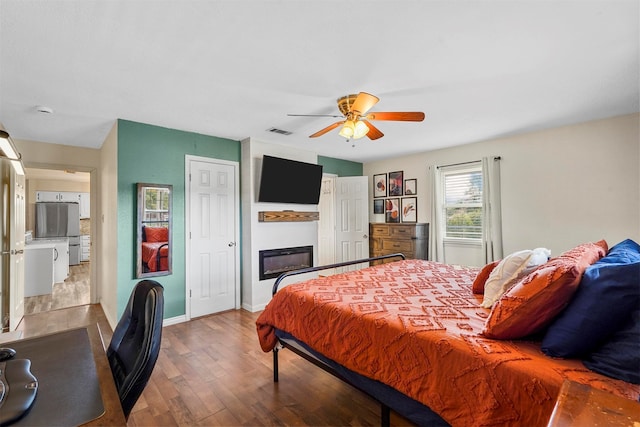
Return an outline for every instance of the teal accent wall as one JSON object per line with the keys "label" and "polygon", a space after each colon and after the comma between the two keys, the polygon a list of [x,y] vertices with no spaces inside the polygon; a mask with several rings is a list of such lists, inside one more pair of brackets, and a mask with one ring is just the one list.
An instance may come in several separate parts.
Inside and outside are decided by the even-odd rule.
{"label": "teal accent wall", "polygon": [[327,157],[322,156],[318,156],[317,163],[323,166],[323,173],[331,173],[342,177],[351,176],[363,176],[363,164],[361,163],[350,161]]}
{"label": "teal accent wall", "polygon": [[119,318],[124,310],[133,287],[140,279],[136,279],[136,253],[137,191],[136,186],[137,182],[173,185],[173,246],[172,275],[150,278],[162,284],[165,289],[165,319],[185,315],[185,155],[201,156],[230,161],[240,162],[241,154],[241,143],[237,141],[166,128],[124,120],[118,120],[118,187],[117,202],[118,212],[117,305]]}

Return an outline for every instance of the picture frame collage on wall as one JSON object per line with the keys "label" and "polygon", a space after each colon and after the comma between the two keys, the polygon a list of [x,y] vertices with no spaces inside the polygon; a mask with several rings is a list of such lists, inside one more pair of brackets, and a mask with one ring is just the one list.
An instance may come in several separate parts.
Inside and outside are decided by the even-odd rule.
{"label": "picture frame collage on wall", "polygon": [[374,214],[384,214],[386,223],[417,223],[417,178],[404,180],[404,175],[403,171],[396,171],[387,173],[373,175],[373,189],[374,195],[373,206]]}

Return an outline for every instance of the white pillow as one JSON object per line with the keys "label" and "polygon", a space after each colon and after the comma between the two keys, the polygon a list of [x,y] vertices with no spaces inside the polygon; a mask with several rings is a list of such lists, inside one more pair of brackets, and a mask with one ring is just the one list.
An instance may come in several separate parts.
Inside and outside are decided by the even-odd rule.
{"label": "white pillow", "polygon": [[533,250],[525,250],[514,252],[503,259],[494,269],[490,274],[485,283],[484,298],[481,306],[487,308],[491,308],[496,301],[512,286],[520,279],[534,270],[539,266],[547,262],[551,253],[549,249],[543,248],[537,248]]}
{"label": "white pillow", "polygon": [[527,267],[528,272],[545,263],[549,260],[551,253],[550,249],[544,248],[535,248],[533,252],[532,256],[529,261]]}
{"label": "white pillow", "polygon": [[504,294],[514,282],[524,275],[523,272],[527,266],[529,261],[533,254],[533,250],[522,250],[513,253],[505,257],[494,269],[490,274],[485,283],[484,297],[481,306],[487,308],[491,308],[496,301]]}

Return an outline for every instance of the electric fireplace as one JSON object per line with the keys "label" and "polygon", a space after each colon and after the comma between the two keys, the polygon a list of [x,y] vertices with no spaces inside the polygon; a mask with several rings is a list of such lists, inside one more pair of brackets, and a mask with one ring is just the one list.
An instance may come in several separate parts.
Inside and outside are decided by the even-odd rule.
{"label": "electric fireplace", "polygon": [[303,246],[299,247],[264,250],[259,251],[259,280],[265,280],[276,277],[285,272],[302,268],[313,267],[313,246]]}

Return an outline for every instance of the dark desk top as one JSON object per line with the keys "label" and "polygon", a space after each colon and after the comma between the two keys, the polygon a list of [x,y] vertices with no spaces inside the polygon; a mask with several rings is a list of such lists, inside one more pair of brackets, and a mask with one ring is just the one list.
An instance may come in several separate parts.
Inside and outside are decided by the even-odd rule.
{"label": "dark desk top", "polygon": [[27,414],[12,425],[19,426],[45,426],[110,425],[127,425],[123,414],[97,326],[86,327],[2,344],[17,351],[15,358],[31,359],[31,371],[38,380],[38,392],[34,402]]}

